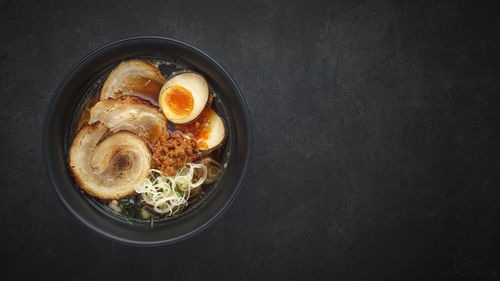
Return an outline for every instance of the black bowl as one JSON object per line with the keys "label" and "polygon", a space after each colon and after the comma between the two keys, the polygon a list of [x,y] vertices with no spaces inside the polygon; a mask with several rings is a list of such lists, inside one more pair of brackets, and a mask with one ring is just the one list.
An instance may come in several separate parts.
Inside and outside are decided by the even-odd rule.
{"label": "black bowl", "polygon": [[[156,37],[136,37],[115,42],[101,48],[88,55],[77,64],[61,82],[51,100],[46,113],[42,137],[42,143],[45,165],[50,180],[56,191],[66,206],[79,220],[92,229],[108,238],[127,244],[149,246],[170,244],[182,240],[200,232],[216,219],[231,203],[240,189],[249,163],[252,151],[252,131],[249,113],[242,95],[235,83],[217,62],[201,51],[184,43],[171,39]],[[74,114],[85,95],[84,89],[97,75],[123,60],[138,57],[162,58],[166,57],[178,59],[206,77],[209,83],[216,88],[222,100],[227,107],[227,127],[230,132],[226,149],[228,154],[227,167],[224,174],[210,194],[187,212],[152,227],[144,227],[126,222],[99,210],[77,187],[67,166],[67,152],[70,141],[71,124]]]}

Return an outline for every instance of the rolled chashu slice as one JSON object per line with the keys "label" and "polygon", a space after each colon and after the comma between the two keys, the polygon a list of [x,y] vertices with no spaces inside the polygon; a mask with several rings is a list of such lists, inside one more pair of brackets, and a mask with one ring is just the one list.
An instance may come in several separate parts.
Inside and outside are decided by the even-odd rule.
{"label": "rolled chashu slice", "polygon": [[145,100],[132,96],[122,96],[116,99],[110,98],[99,102],[91,109],[90,114],[89,125],[99,121],[105,126],[109,128],[111,133],[126,130],[131,132],[139,136],[148,142],[154,144],[162,133],[167,129],[167,121],[163,113],[157,108]]}
{"label": "rolled chashu slice", "polygon": [[156,105],[160,89],[165,82],[165,79],[158,68],[145,61],[135,59],[133,60],[123,61],[111,72],[103,85],[100,94],[100,99],[103,100],[109,98],[116,98],[123,95],[137,95],[143,97],[147,97],[149,101]]}
{"label": "rolled chashu slice", "polygon": [[75,179],[80,188],[89,194],[95,197],[106,200],[111,199],[119,199],[135,193],[134,187],[149,176],[151,153],[147,145],[142,138],[130,132],[122,131],[104,138],[109,129],[99,122],[97,122],[91,125],[87,124],[76,135],[71,146],[69,156],[69,165]]}

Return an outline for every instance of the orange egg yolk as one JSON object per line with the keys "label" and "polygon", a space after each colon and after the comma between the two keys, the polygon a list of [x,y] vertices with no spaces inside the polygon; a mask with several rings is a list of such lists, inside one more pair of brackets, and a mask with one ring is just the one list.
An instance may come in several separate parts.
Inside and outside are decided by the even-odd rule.
{"label": "orange egg yolk", "polygon": [[170,111],[176,115],[181,118],[189,115],[193,109],[194,105],[194,100],[190,91],[189,91],[183,87],[179,86],[174,86],[166,89],[165,96],[165,101]]}

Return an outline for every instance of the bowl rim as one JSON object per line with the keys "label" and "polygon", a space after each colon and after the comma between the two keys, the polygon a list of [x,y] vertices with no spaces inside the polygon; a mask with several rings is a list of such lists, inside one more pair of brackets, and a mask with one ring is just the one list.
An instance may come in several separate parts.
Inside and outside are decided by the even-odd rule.
{"label": "bowl rim", "polygon": [[[158,36],[134,36],[111,42],[96,49],[89,53],[77,62],[66,74],[60,81],[50,97],[44,116],[41,136],[43,161],[44,165],[45,173],[48,177],[50,183],[68,210],[83,224],[88,227],[101,236],[123,244],[135,246],[161,246],[175,243],[189,238],[199,233],[208,227],[224,213],[232,203],[240,191],[246,177],[247,171],[253,157],[253,130],[251,118],[247,104],[237,84],[222,66],[210,56],[201,50],[189,44],[175,39]],[[245,157],[243,161],[241,173],[229,197],[215,213],[213,216],[195,228],[183,234],[163,240],[149,241],[140,241],[122,237],[106,231],[95,225],[74,209],[59,189],[54,170],[50,167],[53,157],[48,151],[49,139],[48,128],[51,126],[50,121],[51,117],[54,113],[56,101],[62,94],[61,90],[68,81],[79,69],[84,64],[92,57],[111,47],[133,41],[142,41],[149,40],[160,41],[188,51],[207,60],[227,81],[233,89],[237,99],[241,105],[241,116],[246,127],[246,142]]]}

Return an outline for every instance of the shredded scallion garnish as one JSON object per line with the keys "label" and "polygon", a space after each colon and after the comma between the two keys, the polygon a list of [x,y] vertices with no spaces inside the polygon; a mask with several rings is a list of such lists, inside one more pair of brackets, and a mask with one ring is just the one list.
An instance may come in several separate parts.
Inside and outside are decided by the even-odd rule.
{"label": "shredded scallion garnish", "polygon": [[192,190],[201,186],[207,178],[207,167],[203,164],[189,163],[179,170],[175,176],[165,176],[158,170],[154,169],[150,169],[151,177],[136,186],[135,191],[141,195],[141,199],[147,204],[153,206],[155,212],[169,216],[174,215],[188,205],[188,200]]}

